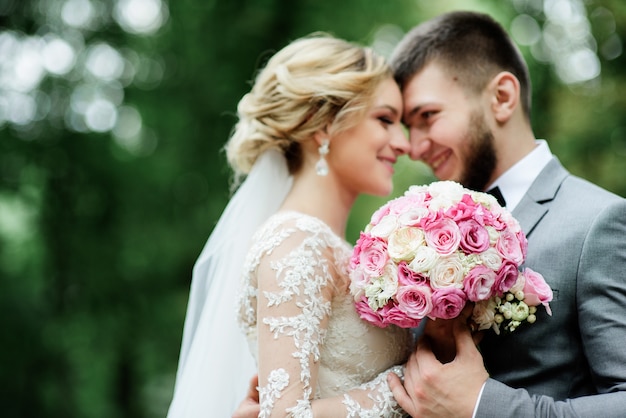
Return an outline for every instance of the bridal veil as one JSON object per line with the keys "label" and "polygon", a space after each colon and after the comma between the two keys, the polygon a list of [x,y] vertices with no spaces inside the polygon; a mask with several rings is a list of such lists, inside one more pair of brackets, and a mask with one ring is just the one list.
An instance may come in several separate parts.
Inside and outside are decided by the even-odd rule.
{"label": "bridal veil", "polygon": [[253,234],[264,221],[277,211],[291,187],[292,179],[288,172],[286,160],[282,154],[275,150],[268,150],[258,158],[249,174],[229,202],[210,236],[193,269],[192,280],[173,399],[168,412],[168,418],[207,417],[225,418],[231,416],[233,411],[244,398],[251,378],[256,372],[256,366],[245,337],[237,322],[237,309],[243,264]]}

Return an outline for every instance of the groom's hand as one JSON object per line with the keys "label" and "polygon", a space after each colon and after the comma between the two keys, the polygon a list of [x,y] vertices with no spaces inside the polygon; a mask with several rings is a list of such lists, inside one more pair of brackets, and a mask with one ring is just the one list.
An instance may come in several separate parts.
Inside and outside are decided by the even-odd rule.
{"label": "groom's hand", "polygon": [[[441,319],[432,320],[428,318],[424,329],[423,335],[429,338],[431,349],[442,363],[447,363],[453,360],[456,355],[456,342],[454,336],[454,328],[459,321],[461,325],[469,325],[471,329],[475,328],[475,324],[471,318],[475,304],[470,302],[464,308],[456,318],[447,320]],[[472,337],[476,346],[484,336],[482,331],[472,332]]]}
{"label": "groom's hand", "polygon": [[417,349],[410,357],[406,365],[404,385],[395,374],[390,373],[388,379],[389,384],[395,398],[401,407],[412,416],[421,418],[436,417],[471,417],[481,389],[489,375],[484,367],[482,357],[476,347],[470,331],[466,324],[461,321],[454,321],[453,334],[456,350],[456,357],[450,362],[445,364],[439,361],[433,353],[429,337],[423,337],[418,343]]}
{"label": "groom's hand", "polygon": [[246,397],[240,404],[237,409],[233,412],[232,418],[257,418],[260,412],[259,395],[258,388],[258,375],[255,375],[251,380]]}

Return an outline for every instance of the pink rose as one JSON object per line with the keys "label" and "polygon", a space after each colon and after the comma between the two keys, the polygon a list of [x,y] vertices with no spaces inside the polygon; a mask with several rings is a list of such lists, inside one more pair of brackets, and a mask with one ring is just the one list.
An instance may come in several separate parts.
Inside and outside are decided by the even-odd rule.
{"label": "pink rose", "polygon": [[507,225],[501,220],[499,215],[493,212],[493,209],[485,212],[485,216],[483,216],[483,220],[482,224],[493,227],[497,231],[501,231],[507,228]]}
{"label": "pink rose", "polygon": [[486,202],[480,200],[480,193],[468,194],[470,193],[464,195],[462,200],[458,206],[462,206],[466,212],[462,218],[456,217],[454,218],[457,222],[461,220],[472,219],[482,226],[488,225],[492,225],[497,215],[485,206]]}
{"label": "pink rose", "polygon": [[371,283],[371,277],[364,273],[362,269],[358,266],[349,271],[350,283],[349,287],[351,293],[357,301],[363,295],[365,287]]}
{"label": "pink rose", "polygon": [[399,197],[389,202],[389,212],[396,215],[399,215],[408,211],[412,209],[412,208],[425,206],[425,194],[418,194],[416,195],[408,195]]}
{"label": "pink rose", "polygon": [[448,218],[444,218],[437,221],[429,223],[424,227],[426,241],[428,245],[436,250],[440,255],[449,255],[458,249],[461,238],[461,233],[457,224],[452,220]]}
{"label": "pink rose", "polygon": [[523,301],[530,306],[535,306],[542,304],[545,308],[548,314],[552,315],[551,310],[548,303],[553,299],[553,293],[551,289],[544,279],[542,275],[526,267],[522,273],[525,278],[525,282],[523,290],[525,296]]}
{"label": "pink rose", "polygon": [[489,234],[486,228],[473,219],[467,219],[469,220],[460,221],[458,225],[461,233],[460,248],[467,254],[476,254],[484,251],[489,248],[490,242]]}
{"label": "pink rose", "polygon": [[425,230],[427,226],[438,221],[442,219],[444,219],[444,215],[442,211],[438,210],[434,212],[432,208],[428,208],[428,213],[421,217],[417,226],[420,227]]}
{"label": "pink rose", "polygon": [[371,224],[374,225],[378,224],[381,220],[383,218],[390,213],[390,203],[387,203],[372,214],[371,219]]}
{"label": "pink rose", "polygon": [[477,265],[469,271],[463,282],[464,286],[464,291],[470,301],[476,302],[489,299],[491,297],[493,290],[492,291],[496,278],[496,273],[492,270],[483,265]]}
{"label": "pink rose", "polygon": [[510,229],[513,233],[517,234],[522,231],[518,221],[513,217],[511,213],[504,209],[500,208],[501,209],[497,212],[498,216],[498,219],[505,224],[505,228]]}
{"label": "pink rose", "polygon": [[520,244],[523,259],[526,259],[528,244],[528,242],[526,237],[523,231],[520,229],[515,233],[517,237]]}
{"label": "pink rose", "polygon": [[387,262],[388,258],[387,245],[385,241],[379,238],[370,236],[369,234],[361,233],[360,237],[355,246],[352,257],[351,256],[350,267],[353,269],[360,265],[364,272],[374,277],[382,275],[383,269]]}
{"label": "pink rose", "polygon": [[412,270],[404,260],[398,264],[398,282],[400,286],[415,285],[422,285],[427,284],[428,280],[426,277],[419,273]]}
{"label": "pink rose", "polygon": [[421,319],[430,314],[433,307],[431,298],[432,296],[432,289],[428,286],[424,286],[412,285],[410,286],[403,286],[399,287],[396,295],[396,299],[398,304],[398,308],[410,318],[415,319]]}
{"label": "pink rose", "polygon": [[428,209],[427,196],[423,193],[415,195],[406,195],[395,200],[399,203],[393,206],[392,213],[396,214],[400,224],[413,227],[419,226],[423,218],[431,215],[433,213]]}
{"label": "pink rose", "polygon": [[411,318],[397,306],[395,305],[389,307],[383,315],[382,313],[384,324],[393,324],[398,326],[402,328],[410,328],[417,327],[420,323],[422,319],[416,318]]}
{"label": "pink rose", "polygon": [[496,243],[496,248],[503,258],[519,266],[524,260],[524,253],[522,244],[515,233],[511,232],[509,229],[505,229],[500,232],[500,235]]}
{"label": "pink rose", "polygon": [[437,289],[432,296],[432,300],[433,308],[429,316],[432,318],[451,319],[457,317],[460,313],[465,305],[467,298],[464,292],[460,289],[452,287]]}
{"label": "pink rose", "polygon": [[469,194],[464,194],[461,200],[455,205],[450,208],[446,211],[446,215],[453,219],[454,221],[458,222],[464,220],[471,219],[474,215],[478,205],[472,198]]}
{"label": "pink rose", "polygon": [[362,319],[378,327],[383,328],[387,327],[389,324],[384,322],[379,309],[379,311],[375,311],[371,309],[365,297],[362,297],[360,301],[356,302],[355,305],[356,310],[360,317]]}
{"label": "pink rose", "polygon": [[482,210],[477,212],[473,218],[483,226],[490,226],[497,230],[501,230],[504,226],[498,219],[497,215],[490,210],[488,210],[482,206]]}
{"label": "pink rose", "polygon": [[501,296],[506,292],[510,290],[515,284],[517,280],[520,273],[516,265],[507,260],[503,260],[502,265],[496,274],[496,279],[494,287],[495,292],[494,293]]}
{"label": "pink rose", "polygon": [[368,245],[367,243],[372,237],[368,234],[360,231],[360,235],[353,249],[353,252],[350,261],[350,269],[356,269],[360,262],[360,254],[363,247]]}

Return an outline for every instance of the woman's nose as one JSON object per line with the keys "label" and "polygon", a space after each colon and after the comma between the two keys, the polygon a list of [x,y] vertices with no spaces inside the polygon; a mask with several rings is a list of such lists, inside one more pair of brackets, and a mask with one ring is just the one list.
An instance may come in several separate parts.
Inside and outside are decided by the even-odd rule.
{"label": "woman's nose", "polygon": [[403,130],[400,129],[393,133],[391,141],[391,145],[397,155],[404,155],[409,153],[411,149],[411,146]]}

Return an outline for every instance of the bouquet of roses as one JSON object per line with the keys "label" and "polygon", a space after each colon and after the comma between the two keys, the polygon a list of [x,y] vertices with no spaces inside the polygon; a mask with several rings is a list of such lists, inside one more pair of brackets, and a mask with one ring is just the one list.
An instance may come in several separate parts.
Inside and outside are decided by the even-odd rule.
{"label": "bouquet of roses", "polygon": [[489,194],[471,191],[452,181],[441,181],[425,186],[413,186],[402,196],[388,202],[373,214],[369,223],[357,242],[350,263],[350,290],[355,299],[356,308],[361,318],[379,327],[395,324],[401,327],[416,327],[424,317],[447,319],[456,318],[467,302],[474,302],[472,319],[479,330],[486,329],[513,331],[524,322],[533,323],[536,319],[535,311],[540,304],[551,314],[549,303],[552,299],[552,292],[541,275],[527,268],[523,271],[518,270],[526,258],[527,240],[517,221]]}

